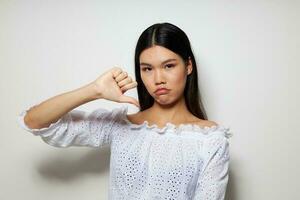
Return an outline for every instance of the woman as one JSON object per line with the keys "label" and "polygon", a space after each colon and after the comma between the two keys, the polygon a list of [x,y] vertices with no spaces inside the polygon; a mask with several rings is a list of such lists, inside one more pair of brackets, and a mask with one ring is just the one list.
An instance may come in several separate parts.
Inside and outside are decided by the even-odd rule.
{"label": "woman", "polygon": [[[105,72],[94,81],[78,89],[58,95],[30,108],[22,111],[18,117],[21,126],[28,131],[39,136],[47,143],[56,147],[82,146],[97,147],[110,146],[111,151],[109,199],[117,200],[122,199],[130,200],[139,199],[180,199],[219,200],[224,199],[228,180],[229,158],[229,129],[225,127],[207,119],[199,94],[196,62],[187,36],[181,29],[171,23],[158,23],[147,28],[141,35],[137,43],[135,54],[135,81],[124,71],[120,67],[115,67]],[[99,108],[90,113],[73,109],[83,104],[98,99],[105,99],[121,103],[130,103],[139,107],[141,111],[127,116],[128,106],[123,106],[112,109]],[[134,98],[124,95],[125,92],[137,86],[139,102]]]}

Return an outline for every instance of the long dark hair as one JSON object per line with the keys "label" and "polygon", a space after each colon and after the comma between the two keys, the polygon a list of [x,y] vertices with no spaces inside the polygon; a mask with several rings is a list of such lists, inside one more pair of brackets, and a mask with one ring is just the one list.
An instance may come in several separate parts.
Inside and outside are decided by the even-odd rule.
{"label": "long dark hair", "polygon": [[187,80],[184,91],[184,96],[187,107],[190,112],[194,115],[201,119],[207,120],[207,116],[202,102],[200,92],[198,87],[198,83],[197,68],[194,56],[191,47],[189,40],[185,32],[178,27],[170,23],[157,23],[152,25],[142,32],[137,42],[135,53],[135,74],[136,80],[138,84],[137,87],[138,97],[140,105],[140,110],[142,111],[152,106],[154,102],[154,98],[149,94],[141,78],[140,71],[140,66],[139,60],[141,52],[147,48],[157,45],[162,46],[174,52],[180,56],[184,61],[187,65],[189,57],[190,57],[193,67],[192,73],[188,75]]}

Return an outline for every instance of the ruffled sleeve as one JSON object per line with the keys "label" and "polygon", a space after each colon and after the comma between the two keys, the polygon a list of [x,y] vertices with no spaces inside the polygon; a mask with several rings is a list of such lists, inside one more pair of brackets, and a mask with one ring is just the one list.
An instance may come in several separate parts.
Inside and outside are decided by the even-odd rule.
{"label": "ruffled sleeve", "polygon": [[40,136],[43,141],[48,144],[52,146],[59,147],[79,146],[98,147],[102,147],[106,145],[110,145],[112,141],[115,132],[117,131],[114,127],[119,118],[120,108],[116,108],[112,110],[108,110],[104,108],[99,108],[89,113],[81,110],[73,110],[69,112],[63,116],[57,121],[53,123],[46,127],[39,129],[32,129],[27,126],[24,121],[25,115],[29,109],[25,109],[21,111],[17,117],[17,121],[20,127],[36,136]]}
{"label": "ruffled sleeve", "polygon": [[224,200],[229,176],[228,174],[230,157],[229,154],[229,143],[227,138],[222,136],[213,136],[215,137],[208,138],[204,143],[203,149],[203,153],[205,160],[204,164],[198,178],[198,179],[193,200]]}

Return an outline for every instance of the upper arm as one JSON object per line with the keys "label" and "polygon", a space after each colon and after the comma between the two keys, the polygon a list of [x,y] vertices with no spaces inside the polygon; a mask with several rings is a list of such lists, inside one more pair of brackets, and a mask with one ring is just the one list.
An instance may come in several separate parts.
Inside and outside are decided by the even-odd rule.
{"label": "upper arm", "polygon": [[54,123],[52,123],[47,127],[39,129],[32,129],[27,126],[24,122],[24,117],[27,110],[23,110],[18,117],[18,121],[22,128],[32,133],[41,137],[43,141],[53,146],[58,147],[80,146],[101,147],[107,144],[111,144],[112,138],[114,133],[113,131],[113,127],[115,123],[118,118],[118,114],[121,110],[118,108],[112,110],[108,110],[103,108],[99,108],[91,112],[87,112],[80,110],[73,110],[67,113]]}

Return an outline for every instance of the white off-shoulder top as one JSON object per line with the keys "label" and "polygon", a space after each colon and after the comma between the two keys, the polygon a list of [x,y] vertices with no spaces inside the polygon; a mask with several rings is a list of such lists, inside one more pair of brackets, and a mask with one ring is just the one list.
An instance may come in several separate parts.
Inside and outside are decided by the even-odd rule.
{"label": "white off-shoulder top", "polygon": [[109,188],[108,199],[113,200],[204,200],[224,200],[229,174],[229,143],[228,138],[234,134],[230,133],[230,128],[222,125],[215,125],[211,127],[203,127],[193,124],[183,124],[176,126],[171,123],[167,123],[163,128],[159,128],[156,124],[150,126],[147,120],[140,124],[134,124],[128,120],[126,115],[128,111],[128,106],[124,105],[110,110],[103,108],[99,108],[89,113],[84,111],[75,109],[67,113],[56,122],[51,124],[47,127],[39,129],[30,129],[24,122],[24,117],[28,109],[23,109],[16,119],[21,127],[37,136],[40,136],[43,141],[52,146],[63,148],[73,146],[82,146],[99,148],[108,145],[111,149]]}

